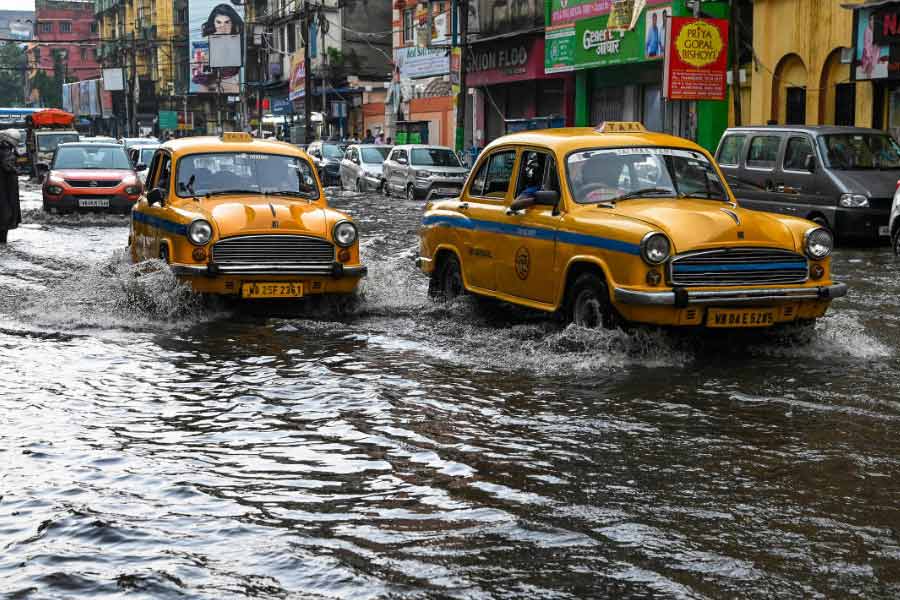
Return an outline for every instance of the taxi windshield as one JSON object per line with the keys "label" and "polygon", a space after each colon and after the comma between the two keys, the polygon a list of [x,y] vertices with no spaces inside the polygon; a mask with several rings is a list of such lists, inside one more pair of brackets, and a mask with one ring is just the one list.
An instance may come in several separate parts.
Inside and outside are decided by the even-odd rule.
{"label": "taxi windshield", "polygon": [[675,198],[694,197],[724,200],[729,199],[714,167],[702,153],[691,150],[657,147],[634,147],[628,148],[578,150],[570,154],[567,160],[567,171],[570,193],[575,201],[583,204],[618,201],[634,198],[650,198],[671,197]]}
{"label": "taxi windshield", "polygon": [[827,167],[838,170],[891,169],[900,169],[900,146],[889,136],[885,134],[855,134],[822,135],[819,139],[819,144]]}
{"label": "taxi windshield", "polygon": [[227,153],[209,153],[189,155],[178,160],[176,175],[176,194],[181,197],[221,194],[232,192],[239,193],[278,194],[296,196],[311,200],[317,199],[320,195],[310,164],[299,157],[260,153],[231,152]]}
{"label": "taxi windshield", "polygon": [[63,146],[58,148],[52,165],[52,169],[132,169],[131,165],[122,146],[82,145],[84,146]]}

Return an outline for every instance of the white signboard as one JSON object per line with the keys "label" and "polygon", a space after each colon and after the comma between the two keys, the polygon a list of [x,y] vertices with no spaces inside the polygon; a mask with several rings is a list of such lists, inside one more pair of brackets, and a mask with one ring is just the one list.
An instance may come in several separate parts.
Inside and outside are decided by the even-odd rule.
{"label": "white signboard", "polygon": [[102,70],[103,80],[103,86],[104,90],[109,92],[114,91],[121,91],[125,90],[123,68],[105,68]]}

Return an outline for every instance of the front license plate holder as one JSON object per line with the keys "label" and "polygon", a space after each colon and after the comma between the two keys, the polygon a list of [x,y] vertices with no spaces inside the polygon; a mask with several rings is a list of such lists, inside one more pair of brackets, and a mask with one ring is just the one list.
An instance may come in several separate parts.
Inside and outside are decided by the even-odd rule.
{"label": "front license plate holder", "polygon": [[889,226],[885,225],[883,226],[879,226],[878,229],[878,235],[882,237],[886,237],[890,236],[890,233]]}
{"label": "front license plate holder", "polygon": [[78,198],[78,206],[81,208],[109,208],[109,198]]}
{"label": "front license plate holder", "polygon": [[776,324],[777,309],[771,308],[754,308],[728,309],[710,308],[707,313],[707,317],[706,321],[707,327],[716,328],[736,328],[767,327]]}
{"label": "front license plate holder", "polygon": [[460,192],[458,188],[437,188],[436,193],[444,195],[458,195]]}
{"label": "front license plate holder", "polygon": [[304,293],[303,283],[295,282],[250,282],[242,284],[241,291],[241,297],[247,299],[270,298],[298,298],[303,297]]}

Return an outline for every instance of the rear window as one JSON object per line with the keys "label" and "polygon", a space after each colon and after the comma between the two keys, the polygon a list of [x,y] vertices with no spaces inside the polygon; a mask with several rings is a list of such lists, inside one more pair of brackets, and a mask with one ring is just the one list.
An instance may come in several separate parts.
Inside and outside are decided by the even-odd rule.
{"label": "rear window", "polygon": [[740,152],[743,147],[746,135],[728,135],[723,140],[718,159],[720,165],[736,166],[739,164]]}
{"label": "rear window", "polygon": [[780,137],[776,136],[756,136],[751,139],[750,145],[747,157],[747,166],[757,168],[774,168],[780,143]]}

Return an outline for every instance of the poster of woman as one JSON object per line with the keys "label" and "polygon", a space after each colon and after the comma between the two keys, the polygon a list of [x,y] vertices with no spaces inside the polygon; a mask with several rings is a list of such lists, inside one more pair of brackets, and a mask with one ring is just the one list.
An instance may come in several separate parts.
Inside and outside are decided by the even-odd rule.
{"label": "poster of woman", "polygon": [[244,34],[244,8],[234,0],[192,0],[189,4],[190,44],[190,93],[208,93],[239,94],[241,71],[238,67],[215,69],[209,68],[209,39],[210,35],[229,34]]}
{"label": "poster of woman", "polygon": [[874,9],[860,9],[859,13],[856,46],[856,79],[875,79],[887,77],[887,67],[889,48],[877,45],[874,40],[875,14]]}

